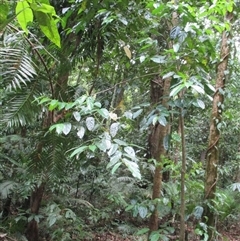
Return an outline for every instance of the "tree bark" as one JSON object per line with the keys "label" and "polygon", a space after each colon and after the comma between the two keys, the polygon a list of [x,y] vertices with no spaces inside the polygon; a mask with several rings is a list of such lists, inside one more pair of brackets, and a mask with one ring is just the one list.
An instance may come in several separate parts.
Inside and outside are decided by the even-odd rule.
{"label": "tree bark", "polygon": [[[225,71],[227,70],[229,55],[230,54],[229,41],[230,36],[228,32],[224,31],[222,35],[221,52],[220,54],[221,58],[221,62],[218,64],[217,69],[216,83],[215,86],[216,90],[213,99],[212,111],[211,118],[209,139],[208,148],[206,154],[206,165],[205,184],[205,188],[204,190],[205,194],[205,198],[208,202],[208,205],[205,206],[204,211],[203,218],[206,223],[208,227],[208,241],[213,240],[214,233],[213,231],[215,215],[213,209],[209,207],[214,205],[213,201],[215,197],[216,187],[218,177],[217,172],[219,157],[219,152],[218,147],[220,136],[220,131],[219,131],[222,115],[224,98],[222,89],[223,90],[225,86]],[[226,20],[230,22],[232,18],[232,13],[227,13]]]}
{"label": "tree bark", "polygon": [[[31,196],[30,206],[31,214],[33,215],[37,215],[39,211],[40,206],[44,191],[45,184],[42,183],[39,187],[36,187]],[[29,241],[38,241],[39,239],[38,223],[37,222],[35,219],[32,219],[28,224],[26,232],[26,236],[28,240]]]}
{"label": "tree bark", "polygon": [[[158,230],[158,218],[159,214],[157,204],[157,199],[160,198],[162,182],[162,165],[163,161],[167,154],[167,150],[164,147],[164,139],[167,135],[169,126],[168,124],[164,126],[158,123],[154,126],[152,126],[151,133],[149,137],[149,145],[151,157],[156,160],[156,166],[154,175],[152,199],[156,201],[155,208],[150,218],[149,223],[149,228],[150,232]],[[153,81],[151,88],[151,101],[153,105],[158,102],[161,103],[164,107],[168,108],[168,103],[167,105],[168,99],[170,86],[171,78],[167,78],[164,82],[160,76]]]}
{"label": "tree bark", "polygon": [[181,138],[182,154],[182,158],[181,177],[181,198],[180,215],[180,235],[179,240],[181,241],[185,241],[185,182],[186,164],[186,152],[185,135],[184,120],[183,107],[181,107],[180,110],[179,114],[180,114],[180,126]]}

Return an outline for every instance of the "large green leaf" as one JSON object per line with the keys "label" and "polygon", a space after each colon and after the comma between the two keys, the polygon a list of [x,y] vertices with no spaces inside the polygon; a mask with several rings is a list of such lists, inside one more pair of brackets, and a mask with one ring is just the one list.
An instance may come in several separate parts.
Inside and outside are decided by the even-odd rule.
{"label": "large green leaf", "polygon": [[59,47],[61,47],[60,38],[56,23],[51,14],[39,11],[34,11],[34,14],[42,31],[48,39]]}
{"label": "large green leaf", "polygon": [[25,32],[28,32],[27,27],[27,25],[30,21],[30,24],[33,20],[33,13],[31,8],[30,7],[29,3],[25,0],[26,1],[18,1],[15,11],[17,15],[17,18],[18,22],[22,28]]}

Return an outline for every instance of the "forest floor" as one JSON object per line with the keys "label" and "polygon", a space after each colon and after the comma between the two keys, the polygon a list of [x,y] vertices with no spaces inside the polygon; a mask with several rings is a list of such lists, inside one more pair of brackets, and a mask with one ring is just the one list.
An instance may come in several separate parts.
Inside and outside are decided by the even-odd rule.
{"label": "forest floor", "polygon": [[[95,234],[92,238],[83,240],[86,241],[135,241],[147,241],[146,236],[137,237],[135,236],[130,236],[132,235],[127,236],[126,233],[124,236],[113,232],[104,232],[106,233],[99,234]],[[218,231],[220,234],[216,240],[219,241],[240,241],[240,222],[238,223],[232,224],[227,227],[221,227]],[[185,240],[192,241],[200,241],[200,238],[199,238],[194,234],[193,230],[188,230],[188,239]],[[176,241],[179,239],[178,235],[168,235],[169,241]]]}
{"label": "forest floor", "polygon": [[[107,231],[100,233],[99,234],[96,230],[91,232],[91,237],[85,238],[86,239],[81,239],[81,241],[147,241],[147,235],[143,236],[129,235],[126,234],[122,235],[112,230],[111,232]],[[221,225],[218,229],[219,234],[221,234],[214,240],[219,241],[240,241],[240,222],[235,222],[237,223],[228,224],[230,225],[226,226]],[[194,233],[194,229],[189,227],[187,229],[187,236],[188,236],[186,240],[191,241],[200,241],[200,238],[195,234]],[[6,234],[0,232],[0,241],[20,241],[14,237],[10,237]],[[175,234],[175,235],[171,234],[173,235],[167,235],[169,241],[175,241],[179,240],[179,235]],[[79,239],[73,236],[72,239],[74,241]],[[49,240],[51,239],[47,239],[44,238],[40,240]]]}

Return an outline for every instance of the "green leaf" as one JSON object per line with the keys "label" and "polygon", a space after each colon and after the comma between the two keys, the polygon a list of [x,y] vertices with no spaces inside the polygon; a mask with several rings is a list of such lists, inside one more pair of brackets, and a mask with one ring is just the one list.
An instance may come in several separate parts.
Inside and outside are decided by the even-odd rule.
{"label": "green leaf", "polygon": [[64,126],[62,131],[64,135],[65,133],[65,135],[69,134],[70,130],[71,132],[71,127],[72,127],[71,123],[65,123],[63,124]]}
{"label": "green leaf", "polygon": [[125,164],[134,177],[139,178],[137,179],[141,179],[141,175],[139,170],[139,166],[135,162],[127,160],[126,158],[123,158],[122,162]]}
{"label": "green leaf", "polygon": [[198,105],[201,109],[205,109],[205,105],[203,101],[199,99],[197,99],[197,103]]}
{"label": "green leaf", "polygon": [[118,163],[122,156],[122,153],[119,151],[117,151],[114,156],[111,157],[109,163],[108,163],[106,168],[108,169],[109,168],[113,166],[117,163]]}
{"label": "green leaf", "polygon": [[124,146],[124,150],[129,156],[130,157],[134,159],[135,157],[135,152],[133,148],[129,146],[125,147]]}
{"label": "green leaf", "polygon": [[201,94],[205,94],[205,92],[203,88],[201,86],[197,85],[192,85],[191,87],[197,92]]}
{"label": "green leaf", "polygon": [[23,30],[27,33],[28,33],[27,26],[28,23],[33,21],[33,13],[31,8],[30,7],[29,3],[25,0],[26,1],[18,1],[16,7],[15,11],[17,15],[17,18],[18,22]]}
{"label": "green leaf", "polygon": [[60,40],[60,35],[59,35],[57,26],[54,20],[51,15],[51,14],[38,11],[34,11],[34,14],[39,24],[40,28],[45,35],[48,39],[59,47],[61,47]]}
{"label": "green leaf", "polygon": [[88,97],[86,101],[88,110],[92,110],[94,106],[94,99],[92,97]]}
{"label": "green leaf", "polygon": [[1,198],[6,199],[11,192],[14,187],[17,184],[13,181],[5,181],[1,183],[0,186],[0,190]]}
{"label": "green leaf", "polygon": [[73,115],[75,119],[75,120],[79,122],[81,120],[81,116],[79,112],[75,111],[74,110]]}
{"label": "green leaf", "polygon": [[89,151],[90,149],[93,153],[96,149],[98,147],[95,145],[89,145]]}
{"label": "green leaf", "polygon": [[175,73],[176,72],[170,72],[166,74],[162,77],[163,80],[173,76]]}
{"label": "green leaf", "polygon": [[146,58],[146,57],[147,56],[143,55],[142,56],[141,55],[139,59],[140,61],[141,64]]}
{"label": "green leaf", "polygon": [[47,97],[41,97],[41,99],[39,103],[40,104],[42,104],[50,101],[51,99]]}
{"label": "green leaf", "polygon": [[49,110],[51,111],[55,109],[58,105],[59,101],[58,103],[58,100],[52,100],[49,105]]}
{"label": "green leaf", "polygon": [[148,212],[148,209],[144,206],[139,206],[138,208],[139,216],[143,219],[147,216]]}
{"label": "green leaf", "polygon": [[34,11],[37,11],[50,14],[52,15],[56,15],[56,13],[54,7],[48,4],[43,3],[39,4],[33,3],[32,2],[31,7]]}
{"label": "green leaf", "polygon": [[132,118],[134,119],[138,117],[143,111],[143,109],[139,109],[139,110],[133,113]]}
{"label": "green leaf", "polygon": [[193,212],[194,217],[199,220],[201,219],[203,213],[203,209],[204,210],[202,206],[196,206]]}
{"label": "green leaf", "polygon": [[163,115],[159,116],[158,120],[159,124],[163,125],[161,126],[166,126],[167,125],[167,121],[165,117],[166,116],[161,116]]}
{"label": "green leaf", "polygon": [[76,149],[75,150],[70,156],[70,157],[74,157],[73,156],[81,154],[82,152],[89,148],[89,146],[82,146]]}
{"label": "green leaf", "polygon": [[175,53],[179,51],[180,45],[180,43],[176,43],[174,44],[173,45],[173,49]]}
{"label": "green leaf", "polygon": [[86,120],[86,126],[89,131],[92,131],[94,129],[95,125],[95,119],[92,117],[87,117]]}
{"label": "green leaf", "polygon": [[118,148],[118,144],[112,144],[110,149],[109,149],[108,153],[107,153],[109,157],[116,153],[116,152]]}
{"label": "green leaf", "polygon": [[151,233],[149,238],[150,240],[151,241],[159,241],[160,237],[160,234],[156,231],[155,231]]}
{"label": "green leaf", "polygon": [[111,174],[114,174],[118,168],[119,168],[122,163],[120,162],[116,164],[111,171]]}
{"label": "green leaf", "polygon": [[85,128],[81,126],[80,128],[79,126],[79,129],[77,133],[77,134],[80,139],[82,139],[85,133]]}
{"label": "green leaf", "polygon": [[113,141],[121,146],[128,146],[128,144],[127,143],[123,141],[118,139],[114,139]]}
{"label": "green leaf", "polygon": [[97,111],[102,117],[107,118],[109,117],[109,113],[107,109],[103,108],[102,109],[98,109]]}
{"label": "green leaf", "polygon": [[117,123],[112,123],[109,130],[110,134],[112,137],[116,136],[117,133],[119,129],[119,125],[121,124]]}
{"label": "green leaf", "polygon": [[153,57],[152,56],[151,60],[156,63],[165,63],[166,62],[165,58],[166,60],[166,56],[163,56],[157,55]]}
{"label": "green leaf", "polygon": [[172,89],[170,93],[170,97],[174,97],[175,96],[184,88],[186,87],[182,84],[181,84]]}
{"label": "green leaf", "polygon": [[0,10],[1,8],[0,15],[0,22],[1,24],[7,20],[8,13],[9,9],[8,4],[5,2],[0,2]]}
{"label": "green leaf", "polygon": [[50,227],[55,224],[56,220],[57,220],[56,216],[51,215],[51,217],[49,219],[49,227]]}
{"label": "green leaf", "polygon": [[57,134],[61,134],[62,133],[64,128],[64,124],[62,123],[58,124],[56,124],[52,125],[49,129],[49,131],[53,131],[51,130],[56,129]]}
{"label": "green leaf", "polygon": [[143,228],[139,230],[136,234],[138,235],[142,235],[149,232],[149,228]]}
{"label": "green leaf", "polygon": [[87,97],[88,96],[84,95],[80,97],[75,101],[76,106],[77,104],[79,108],[80,106],[81,108],[81,106],[85,101],[87,98]]}

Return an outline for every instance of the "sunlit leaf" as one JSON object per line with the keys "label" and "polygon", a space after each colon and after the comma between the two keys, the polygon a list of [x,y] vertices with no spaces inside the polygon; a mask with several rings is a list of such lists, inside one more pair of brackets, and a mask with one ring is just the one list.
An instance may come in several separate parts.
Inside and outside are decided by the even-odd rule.
{"label": "sunlit leaf", "polygon": [[92,131],[94,129],[95,125],[95,119],[92,117],[87,117],[86,120],[86,126],[89,131]]}
{"label": "sunlit leaf", "polygon": [[133,113],[132,118],[134,119],[138,117],[143,111],[143,109],[139,109],[139,110]]}
{"label": "sunlit leaf", "polygon": [[127,160],[126,158],[123,158],[122,162],[125,164],[134,177],[139,178],[137,179],[141,179],[141,175],[140,173],[139,166],[135,162]]}
{"label": "sunlit leaf", "polygon": [[197,85],[192,85],[192,88],[196,91],[201,94],[204,94],[205,92],[203,88],[201,86]]}
{"label": "sunlit leaf", "polygon": [[157,55],[153,57],[152,56],[151,60],[156,63],[165,63],[166,61],[166,56],[163,56]]}
{"label": "sunlit leaf", "polygon": [[176,96],[183,88],[184,88],[186,87],[182,84],[181,84],[177,86],[171,90],[170,95],[172,97]]}
{"label": "sunlit leaf", "polygon": [[80,126],[77,133],[78,137],[82,139],[85,133],[85,128],[81,126],[81,128]]}
{"label": "sunlit leaf", "polygon": [[203,101],[199,99],[197,99],[197,103],[198,105],[201,109],[205,109],[205,105]]}
{"label": "sunlit leaf", "polygon": [[164,75],[163,76],[162,78],[163,80],[173,76],[175,73],[176,72],[170,72]]}
{"label": "sunlit leaf", "polygon": [[97,111],[102,117],[107,118],[109,117],[109,113],[107,109],[103,108],[102,109],[98,109]]}
{"label": "sunlit leaf", "polygon": [[88,149],[88,146],[82,146],[76,149],[75,150],[75,151],[71,153],[70,157],[74,157],[75,155],[79,155],[80,154],[87,149]]}
{"label": "sunlit leaf", "polygon": [[90,149],[93,153],[97,148],[97,146],[95,145],[89,145],[89,151]]}
{"label": "sunlit leaf", "polygon": [[174,45],[173,43],[173,49],[176,54],[179,50],[180,46],[180,44],[179,43],[175,43]]}
{"label": "sunlit leaf", "polygon": [[124,50],[128,58],[131,59],[132,57],[132,55],[130,49],[126,46],[124,46]]}
{"label": "sunlit leaf", "polygon": [[39,24],[40,28],[45,35],[48,39],[59,47],[61,47],[60,38],[60,36],[58,30],[57,25],[53,18],[51,14],[42,12],[40,11],[34,11],[34,14]]}
{"label": "sunlit leaf", "polygon": [[117,123],[112,123],[109,130],[111,136],[114,137],[115,137],[119,129],[119,126],[120,124],[116,122]]}
{"label": "sunlit leaf", "polygon": [[110,150],[109,148],[108,155],[109,157],[116,153],[116,152],[118,149],[118,144],[112,144]]}
{"label": "sunlit leaf", "polygon": [[129,146],[125,147],[124,146],[124,150],[131,158],[135,158],[135,152],[133,148]]}
{"label": "sunlit leaf", "polygon": [[72,127],[71,123],[64,123],[64,126],[62,131],[64,135],[65,133],[65,135],[69,134],[70,130],[71,132],[71,127]]}
{"label": "sunlit leaf", "polygon": [[122,156],[122,153],[119,151],[118,151],[114,154],[115,155],[111,157],[109,163],[108,163],[106,168],[108,169],[109,168],[116,164],[118,162],[119,162]]}
{"label": "sunlit leaf", "polygon": [[139,216],[143,219],[147,216],[148,212],[148,209],[144,206],[139,206],[138,208]]}
{"label": "sunlit leaf", "polygon": [[121,146],[128,146],[128,144],[127,143],[123,141],[118,139],[114,139],[113,141]]}
{"label": "sunlit leaf", "polygon": [[120,162],[116,164],[115,165],[112,169],[111,172],[111,174],[114,174],[118,168],[119,168],[122,163]]}
{"label": "sunlit leaf", "polygon": [[31,9],[29,4],[28,1],[24,0],[25,1],[18,1],[16,7],[15,11],[17,15],[17,18],[18,22],[22,28],[25,32],[28,32],[27,28],[27,24],[32,22],[33,20],[33,14],[32,9]]}
{"label": "sunlit leaf", "polygon": [[81,120],[81,116],[79,112],[75,111],[74,110],[73,115],[75,119],[75,120],[79,122]]}

